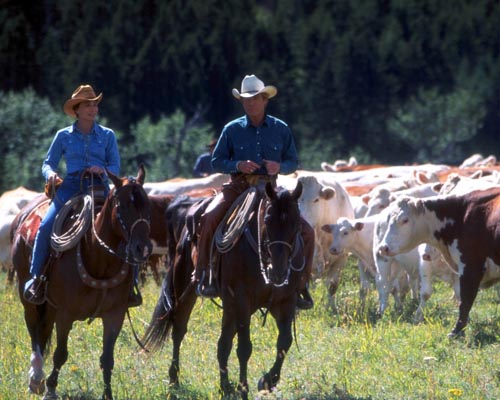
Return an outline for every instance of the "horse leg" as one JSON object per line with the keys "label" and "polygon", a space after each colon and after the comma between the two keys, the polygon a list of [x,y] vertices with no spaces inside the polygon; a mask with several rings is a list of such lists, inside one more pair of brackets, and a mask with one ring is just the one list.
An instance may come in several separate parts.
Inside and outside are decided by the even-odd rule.
{"label": "horse leg", "polygon": [[67,360],[68,356],[68,348],[67,346],[69,333],[72,327],[72,322],[62,322],[58,321],[56,325],[57,345],[53,357],[53,368],[51,373],[47,380],[47,392],[43,399],[46,400],[57,399],[56,389],[58,384],[58,378],[60,370]]}
{"label": "horse leg", "polygon": [[220,391],[223,396],[228,396],[232,394],[234,390],[229,380],[228,369],[228,361],[232,348],[233,339],[236,333],[236,325],[234,317],[232,318],[228,317],[228,312],[224,309],[222,320],[221,334],[218,341],[217,357],[219,365],[220,377]]}
{"label": "horse leg", "polygon": [[250,336],[250,317],[248,320],[243,323],[239,323],[237,329],[238,340],[237,351],[237,356],[239,361],[240,373],[239,379],[238,390],[240,392],[243,399],[247,399],[248,397],[249,387],[247,379],[248,365],[248,361],[252,353],[252,344]]}
{"label": "horse leg", "polygon": [[179,380],[178,376],[180,368],[180,349],[182,341],[187,331],[188,322],[193,308],[197,298],[195,291],[193,289],[190,294],[184,298],[182,302],[178,302],[174,307],[175,312],[173,317],[172,336],[172,346],[173,348],[172,359],[169,370],[169,374],[170,384],[174,386],[179,386]]}
{"label": "horse leg", "polygon": [[292,332],[292,323],[294,316],[294,312],[292,308],[289,312],[276,315],[272,313],[276,320],[279,332],[277,342],[277,353],[275,361],[271,369],[259,379],[258,390],[265,390],[269,391],[276,386],[280,379],[281,369],[286,355],[293,341]]}
{"label": "horse leg", "polygon": [[103,351],[100,358],[100,366],[103,374],[104,390],[102,398],[104,400],[113,400],[111,382],[112,371],[114,367],[114,347],[119,334],[122,328],[125,315],[120,313],[119,317],[114,315],[113,317],[107,316],[102,318],[103,322]]}
{"label": "horse leg", "polygon": [[40,312],[43,312],[43,306],[39,307],[29,304],[24,304],[25,308],[24,316],[28,331],[30,335],[32,351],[30,359],[29,382],[29,391],[36,394],[42,394],[45,390],[45,375],[43,369],[44,360],[43,358],[47,344],[50,338],[53,327],[53,319],[42,319]]}

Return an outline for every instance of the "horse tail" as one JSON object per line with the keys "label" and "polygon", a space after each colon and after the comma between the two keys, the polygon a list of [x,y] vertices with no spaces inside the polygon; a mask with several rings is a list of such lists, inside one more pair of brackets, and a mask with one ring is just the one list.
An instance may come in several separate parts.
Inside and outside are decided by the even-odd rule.
{"label": "horse tail", "polygon": [[161,348],[169,335],[174,331],[174,341],[179,340],[184,334],[187,329],[187,323],[189,316],[196,301],[196,296],[194,283],[191,279],[194,267],[191,256],[192,243],[191,237],[184,226],[177,248],[174,262],[168,268],[162,283],[161,292],[153,313],[151,321],[146,331],[142,340],[145,346],[150,350],[155,351]]}
{"label": "horse tail", "polygon": [[171,290],[172,284],[172,268],[169,268],[163,280],[160,295],[152,315],[151,321],[142,339],[144,346],[151,351],[156,351],[162,348],[165,341],[169,335],[172,329],[174,313],[174,308],[172,304]]}

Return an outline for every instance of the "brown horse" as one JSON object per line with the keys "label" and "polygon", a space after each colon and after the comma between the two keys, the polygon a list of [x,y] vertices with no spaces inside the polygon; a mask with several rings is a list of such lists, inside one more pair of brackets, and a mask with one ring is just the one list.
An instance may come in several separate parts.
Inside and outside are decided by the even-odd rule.
{"label": "brown horse", "polygon": [[[240,368],[238,390],[244,400],[248,398],[247,366],[252,350],[250,335],[251,316],[259,309],[267,309],[275,319],[279,330],[275,363],[271,369],[260,378],[259,390],[274,388],[278,383],[284,358],[292,343],[292,324],[295,318],[297,294],[301,277],[305,274],[303,245],[300,233],[301,222],[297,199],[301,196],[302,187],[300,182],[292,193],[286,190],[275,191],[270,184],[266,184],[265,195],[260,197],[251,219],[240,239],[219,256],[219,267],[217,278],[223,308],[222,325],[217,354],[220,372],[220,388],[224,396],[232,394],[234,390],[228,375],[228,362],[234,337],[238,336],[238,356]],[[187,331],[187,324],[197,298],[191,278],[193,269],[192,248],[194,235],[189,230],[189,223],[184,229],[178,245],[174,267],[169,269],[162,285],[162,293],[157,303],[149,326],[143,338],[144,344],[154,350],[161,348],[167,336],[171,333],[173,344],[173,354],[169,371],[170,383],[176,387],[179,383],[178,379],[181,343]]]}
{"label": "brown horse", "polygon": [[[127,307],[128,297],[133,285],[133,265],[143,263],[151,251],[152,246],[149,239],[150,223],[150,204],[143,188],[145,172],[141,165],[136,177],[119,178],[107,172],[114,185],[105,200],[101,210],[92,220],[91,226],[76,246],[57,255],[53,260],[48,271],[47,302],[38,306],[25,302],[22,289],[28,279],[33,235],[25,235],[30,230],[25,225],[34,218],[19,218],[19,224],[13,237],[12,252],[13,263],[19,275],[19,293],[23,305],[26,324],[30,335],[32,349],[29,390],[37,394],[42,394],[47,389],[44,399],[57,399],[56,390],[60,370],[68,358],[68,337],[74,321],[101,317],[103,324],[103,349],[100,359],[100,365],[103,372],[104,388],[103,399],[112,399],[111,378],[114,361],[114,346],[122,327]],[[53,370],[45,383],[43,365],[54,324],[56,328],[57,342],[53,357]],[[20,212],[26,215],[26,209]]]}

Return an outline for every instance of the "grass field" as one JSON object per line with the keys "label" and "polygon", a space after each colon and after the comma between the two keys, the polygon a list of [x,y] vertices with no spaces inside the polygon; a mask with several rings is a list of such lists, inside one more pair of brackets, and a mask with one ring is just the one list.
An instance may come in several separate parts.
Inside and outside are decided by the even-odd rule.
{"label": "grass field", "polygon": [[[259,313],[255,314],[252,327],[253,351],[249,364],[250,397],[256,399],[328,399],[335,400],[404,399],[500,399],[500,285],[480,293],[473,307],[465,338],[451,341],[446,336],[455,323],[458,308],[452,299],[452,289],[436,282],[436,291],[428,304],[425,323],[416,325],[411,322],[416,305],[408,299],[402,315],[389,311],[380,321],[375,318],[377,299],[374,289],[370,294],[367,310],[360,310],[356,272],[353,265],[349,265],[344,272],[337,300],[339,313],[333,314],[327,307],[326,288],[318,281],[312,292],[316,302],[314,310],[299,313],[296,322],[296,339],[289,352],[283,368],[282,379],[274,392],[257,393],[257,382],[261,375],[270,368],[275,356],[276,327],[272,318],[268,318],[264,327]],[[115,399],[218,399],[218,369],[216,354],[221,312],[213,303],[200,300],[195,307],[181,353],[181,387],[175,390],[168,387],[168,368],[170,361],[170,341],[159,353],[147,354],[140,350],[134,339],[130,323],[126,321],[115,350],[115,366],[112,383]],[[2,337],[0,343],[0,399],[35,399],[27,391],[30,345],[16,288],[8,286],[3,272],[0,276],[0,308]],[[60,374],[58,392],[61,398],[75,400],[99,399],[103,388],[99,360],[102,345],[100,320],[89,325],[85,322],[75,322],[69,341],[69,358]],[[141,336],[149,321],[160,290],[152,280],[143,287],[144,304],[131,312],[133,326]],[[239,377],[235,341],[230,360],[230,376],[234,382]],[[46,361],[45,372],[49,373],[52,366],[51,357]]]}

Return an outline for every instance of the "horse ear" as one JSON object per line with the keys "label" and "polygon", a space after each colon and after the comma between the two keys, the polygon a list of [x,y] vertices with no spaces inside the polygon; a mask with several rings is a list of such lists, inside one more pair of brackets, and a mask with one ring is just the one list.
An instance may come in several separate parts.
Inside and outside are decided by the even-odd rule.
{"label": "horse ear", "polygon": [[106,170],[107,174],[109,178],[110,178],[114,185],[114,186],[118,188],[122,186],[122,182],[120,178],[112,173],[112,172],[107,169]]}
{"label": "horse ear", "polygon": [[145,181],[146,172],[145,171],[144,165],[141,163],[139,167],[138,173],[136,179],[141,185],[143,185]]}
{"label": "horse ear", "polygon": [[298,200],[300,197],[302,193],[303,189],[303,185],[301,181],[299,181],[298,180],[297,185],[292,194],[292,197],[296,200]]}
{"label": "horse ear", "polygon": [[277,195],[271,183],[269,182],[267,182],[265,188],[266,193],[268,198],[271,200],[276,199],[277,197]]}

